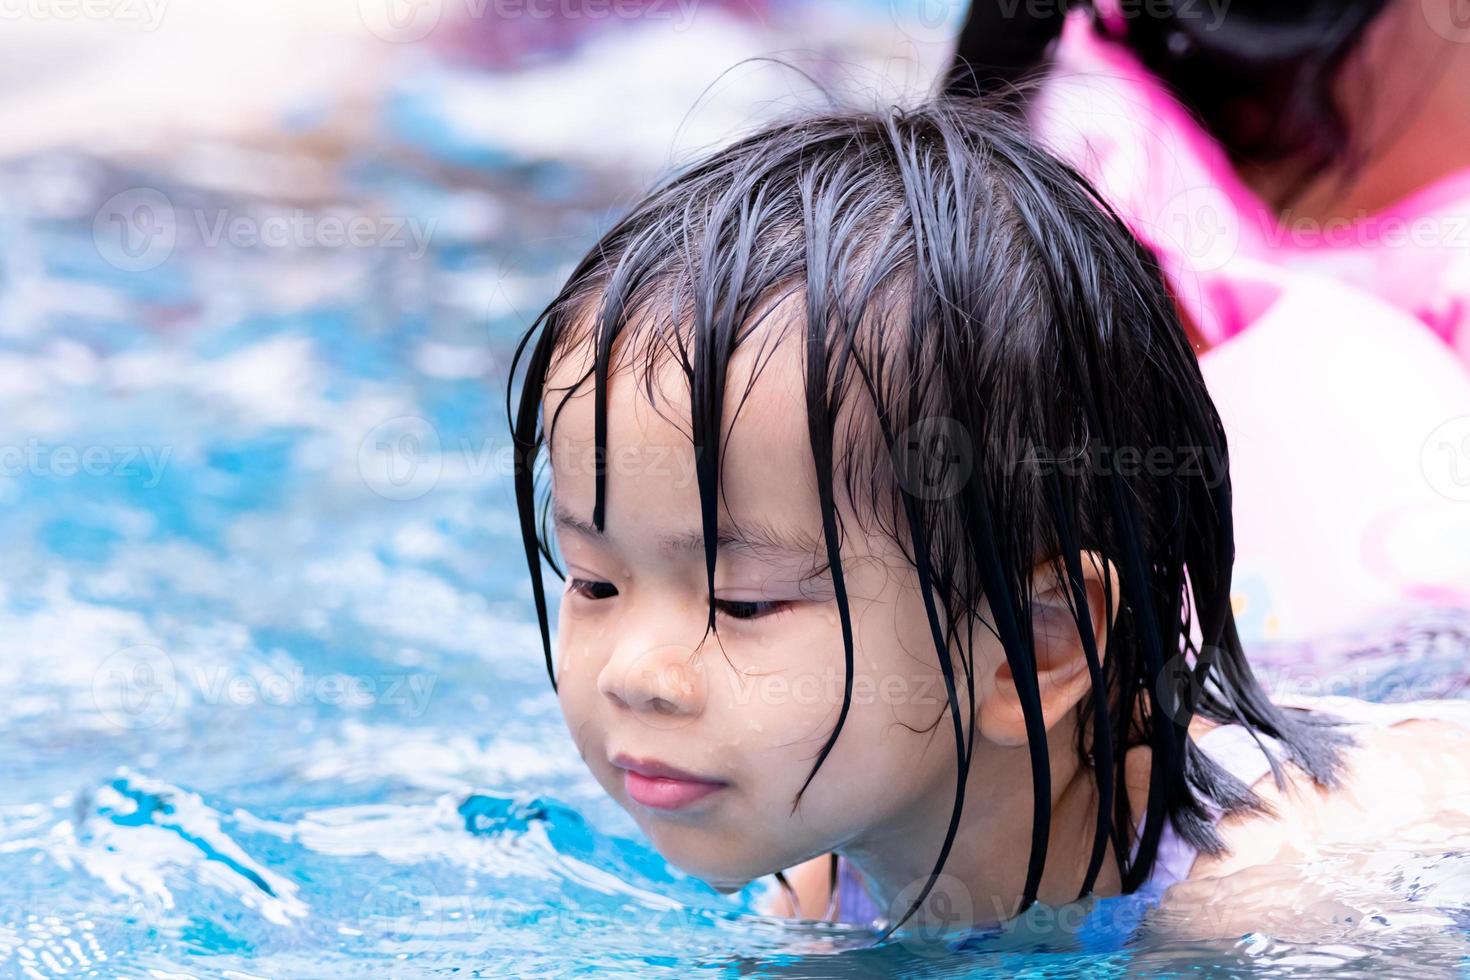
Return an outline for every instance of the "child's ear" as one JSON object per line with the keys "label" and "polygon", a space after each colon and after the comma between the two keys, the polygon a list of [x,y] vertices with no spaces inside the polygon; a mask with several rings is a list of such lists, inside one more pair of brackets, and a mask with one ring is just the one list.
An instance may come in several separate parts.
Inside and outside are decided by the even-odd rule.
{"label": "child's ear", "polygon": [[[1032,625],[1040,702],[1046,728],[1050,730],[1091,692],[1091,678],[1084,644],[1070,600],[1073,588],[1065,575],[1058,579],[1051,561],[1043,561],[1032,570]],[[1027,744],[1025,722],[1015,678],[1008,661],[1002,658],[992,677],[982,687],[977,719],[981,736],[998,745],[1017,746]],[[1081,568],[1092,632],[1100,664],[1104,656],[1108,613],[1116,615],[1120,594],[1117,570],[1095,552],[1081,552]],[[1112,593],[1110,606],[1107,600],[1109,587]]]}

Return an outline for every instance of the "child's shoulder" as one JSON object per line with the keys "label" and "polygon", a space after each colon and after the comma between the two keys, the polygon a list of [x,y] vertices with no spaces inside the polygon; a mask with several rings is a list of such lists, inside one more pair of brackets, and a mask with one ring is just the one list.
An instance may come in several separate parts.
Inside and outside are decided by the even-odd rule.
{"label": "child's shoulder", "polygon": [[831,854],[825,854],[807,860],[787,870],[785,875],[799,907],[794,907],[791,898],[784,890],[774,894],[767,903],[769,914],[780,917],[816,919],[825,918],[831,893],[830,878]]}
{"label": "child's shoulder", "polygon": [[1270,771],[1256,779],[1251,788],[1271,808],[1268,814],[1237,814],[1222,819],[1218,829],[1229,851],[1220,857],[1198,856],[1188,877],[1219,877],[1258,865],[1302,862],[1330,851],[1427,843],[1452,831],[1452,821],[1470,833],[1470,701],[1426,701],[1383,704],[1342,697],[1274,697],[1282,707],[1330,713],[1349,723],[1356,743],[1346,751],[1340,786],[1331,789],[1318,785],[1292,763],[1285,763],[1285,785],[1278,786]]}

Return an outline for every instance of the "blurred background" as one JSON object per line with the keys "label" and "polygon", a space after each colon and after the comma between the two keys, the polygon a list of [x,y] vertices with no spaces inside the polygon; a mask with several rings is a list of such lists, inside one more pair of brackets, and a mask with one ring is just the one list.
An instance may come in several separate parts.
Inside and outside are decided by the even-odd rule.
{"label": "blurred background", "polygon": [[[824,91],[858,104],[906,103],[927,94],[949,60],[966,5],[952,0],[413,0],[0,0],[0,601],[0,973],[29,976],[683,975],[702,969],[745,975],[965,975],[1016,964],[1003,948],[957,963],[908,946],[863,953],[858,930],[774,923],[753,913],[767,881],[726,897],[668,868],[590,777],[566,735],[543,665],[511,490],[505,377],[515,341],[587,247],[656,175],[776,115],[824,104]],[[1470,627],[1448,599],[1382,643],[1271,644],[1344,610],[1329,588],[1295,592],[1271,578],[1279,548],[1269,533],[1244,560],[1237,611],[1273,687],[1332,692],[1304,663],[1333,663],[1341,692],[1391,700],[1458,692]],[[1445,523],[1423,523],[1407,564],[1426,571],[1422,595],[1455,598],[1466,552],[1442,547]],[[1078,936],[1027,964],[1061,971],[1122,970],[1127,956]],[[1284,391],[1298,380],[1289,362],[1242,348],[1236,391],[1245,406],[1269,361]],[[1400,439],[1407,479],[1423,485],[1428,428]],[[1464,482],[1455,468],[1436,495],[1465,530]],[[1470,457],[1463,421],[1451,418],[1442,440],[1453,466]],[[1295,448],[1327,431],[1313,421]]]}
{"label": "blurred background", "polygon": [[542,661],[510,489],[505,374],[514,341],[601,229],[660,171],[776,113],[819,102],[814,85],[896,101],[924,91],[948,54],[959,4],[673,0],[16,0],[0,5],[0,536],[0,974],[395,976],[406,970],[530,976],[583,967],[682,976],[673,955],[724,964],[803,947],[803,934],[746,918],[754,892],[725,898],[667,868],[586,772],[564,730]]}

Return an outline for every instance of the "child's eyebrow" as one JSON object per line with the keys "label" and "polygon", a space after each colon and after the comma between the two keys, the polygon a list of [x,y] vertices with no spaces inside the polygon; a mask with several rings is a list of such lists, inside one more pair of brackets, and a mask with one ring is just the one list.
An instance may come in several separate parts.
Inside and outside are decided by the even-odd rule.
{"label": "child's eyebrow", "polygon": [[[716,541],[720,550],[745,553],[755,557],[781,558],[814,556],[823,552],[820,542],[804,528],[778,526],[758,521],[742,522],[738,530],[723,525],[718,529]],[[705,539],[700,531],[694,530],[663,538],[660,542],[660,550],[670,556],[702,551]],[[557,526],[595,539],[605,539],[605,535],[590,522],[582,520],[558,504],[554,509],[554,519]]]}

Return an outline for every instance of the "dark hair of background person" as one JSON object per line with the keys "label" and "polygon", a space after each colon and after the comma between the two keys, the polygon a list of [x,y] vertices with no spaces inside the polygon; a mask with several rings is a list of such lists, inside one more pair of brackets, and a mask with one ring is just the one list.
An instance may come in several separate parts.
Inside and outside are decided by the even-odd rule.
{"label": "dark hair of background person", "polygon": [[[1322,173],[1351,174],[1363,154],[1333,96],[1334,77],[1376,17],[1388,6],[1388,0],[1232,0],[1217,17],[1202,0],[1156,0],[1128,8],[1119,36],[1107,35],[1130,49],[1198,117],[1236,165],[1287,167],[1289,199]],[[945,84],[946,94],[960,96],[1002,92],[1045,71],[1051,48],[1070,9],[1094,9],[1090,0],[982,0],[971,4]],[[1094,30],[1108,34],[1094,12]]]}

